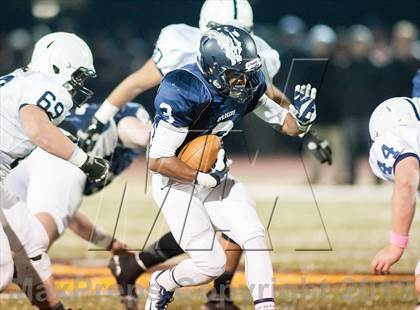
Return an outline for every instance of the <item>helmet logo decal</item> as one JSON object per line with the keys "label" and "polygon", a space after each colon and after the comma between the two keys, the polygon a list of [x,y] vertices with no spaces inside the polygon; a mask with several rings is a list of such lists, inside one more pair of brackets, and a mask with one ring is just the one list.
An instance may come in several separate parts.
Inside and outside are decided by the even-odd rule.
{"label": "helmet logo decal", "polygon": [[255,58],[255,59],[248,61],[245,65],[246,70],[254,70],[254,69],[259,67],[261,66],[261,62],[260,58]]}
{"label": "helmet logo decal", "polygon": [[211,30],[206,33],[209,38],[215,39],[218,44],[222,49],[225,53],[226,57],[231,61],[232,66],[242,61],[242,49],[241,42],[236,38],[239,37],[239,33],[236,31],[231,32],[225,28],[226,33],[220,32],[216,30]]}

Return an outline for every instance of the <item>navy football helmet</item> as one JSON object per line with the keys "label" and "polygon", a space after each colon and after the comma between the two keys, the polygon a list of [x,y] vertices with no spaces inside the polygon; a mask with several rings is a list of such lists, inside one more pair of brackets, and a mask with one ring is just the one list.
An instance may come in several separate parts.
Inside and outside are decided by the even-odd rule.
{"label": "navy football helmet", "polygon": [[222,95],[227,96],[241,103],[245,102],[251,98],[262,82],[258,74],[262,66],[262,63],[257,51],[255,43],[251,35],[244,29],[230,25],[219,25],[206,32],[201,39],[198,60],[199,65],[205,77],[218,91]]}

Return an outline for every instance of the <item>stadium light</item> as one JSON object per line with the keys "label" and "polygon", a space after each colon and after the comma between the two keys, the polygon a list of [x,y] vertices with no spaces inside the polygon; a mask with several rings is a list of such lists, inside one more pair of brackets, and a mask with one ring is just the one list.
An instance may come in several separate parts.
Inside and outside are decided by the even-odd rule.
{"label": "stadium light", "polygon": [[60,7],[59,3],[55,0],[34,0],[32,6],[32,13],[34,17],[42,19],[48,19],[56,17],[59,13],[60,11]]}

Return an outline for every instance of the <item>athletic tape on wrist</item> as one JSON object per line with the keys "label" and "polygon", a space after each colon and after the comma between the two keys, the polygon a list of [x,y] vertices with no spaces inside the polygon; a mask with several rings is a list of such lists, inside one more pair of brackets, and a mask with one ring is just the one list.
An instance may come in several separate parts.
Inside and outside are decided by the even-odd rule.
{"label": "athletic tape on wrist", "polygon": [[103,124],[105,124],[112,119],[115,114],[119,111],[119,107],[114,106],[107,98],[102,104],[95,114],[95,118]]}
{"label": "athletic tape on wrist", "polygon": [[94,230],[92,233],[90,240],[90,242],[99,247],[106,249],[110,249],[114,240],[110,235],[104,232],[101,228],[97,227],[96,226]]}
{"label": "athletic tape on wrist", "polygon": [[74,165],[80,168],[86,161],[88,157],[88,155],[81,149],[76,145],[71,156],[69,160],[68,161]]}
{"label": "athletic tape on wrist", "polygon": [[199,171],[196,178],[196,182],[199,186],[200,185],[211,188],[212,187],[216,186],[217,181],[213,177],[208,174],[200,172]]}

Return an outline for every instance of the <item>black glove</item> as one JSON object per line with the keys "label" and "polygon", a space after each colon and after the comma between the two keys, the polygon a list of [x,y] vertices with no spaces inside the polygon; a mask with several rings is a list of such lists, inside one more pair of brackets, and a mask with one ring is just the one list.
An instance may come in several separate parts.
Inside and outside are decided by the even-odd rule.
{"label": "black glove", "polygon": [[88,157],[84,164],[79,168],[86,174],[86,175],[89,180],[95,182],[100,182],[104,180],[107,174],[109,167],[109,163],[106,159],[99,157],[94,156],[92,155],[88,155]]}
{"label": "black glove", "polygon": [[78,130],[77,134],[79,138],[79,146],[86,152],[91,152],[94,147],[101,133],[105,126],[105,124],[101,123],[96,117],[92,117],[91,122],[86,126],[82,129]]}
{"label": "black glove", "polygon": [[332,151],[329,145],[329,141],[321,139],[314,130],[310,130],[304,137],[304,143],[306,147],[315,157],[321,164],[326,163],[330,165],[332,164]]}

